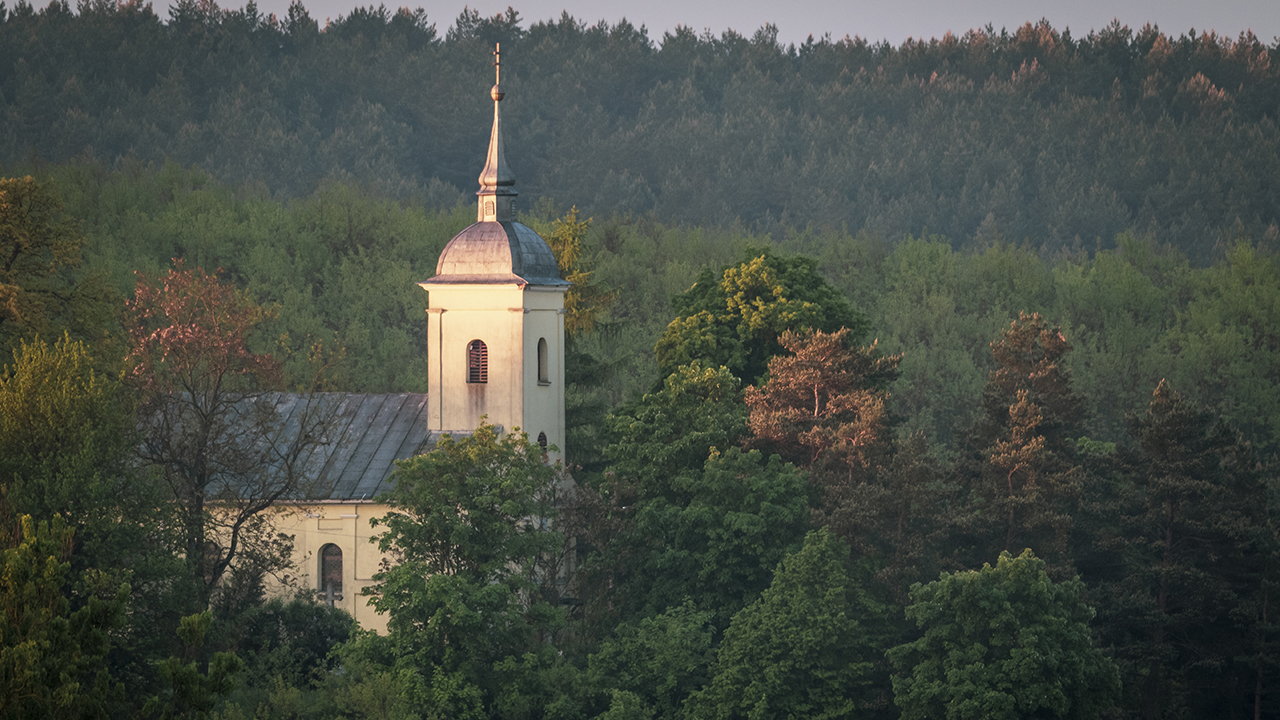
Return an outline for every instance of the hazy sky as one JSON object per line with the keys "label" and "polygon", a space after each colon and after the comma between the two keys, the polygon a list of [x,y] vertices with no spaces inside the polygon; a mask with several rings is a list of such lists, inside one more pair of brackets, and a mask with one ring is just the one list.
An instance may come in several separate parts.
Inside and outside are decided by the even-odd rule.
{"label": "hazy sky", "polygon": [[[1174,36],[1194,29],[1211,29],[1234,37],[1249,28],[1266,44],[1274,45],[1280,32],[1280,0],[1015,0],[701,0],[648,0],[639,3],[620,0],[473,0],[469,2],[437,1],[402,3],[424,8],[442,35],[466,4],[489,16],[511,5],[519,11],[526,24],[557,17],[565,10],[578,20],[615,22],[624,17],[637,26],[644,24],[655,41],[678,24],[718,34],[729,28],[748,36],[768,21],[778,26],[780,41],[800,43],[811,33],[816,37],[828,32],[837,40],[847,34],[899,44],[908,37],[939,37],[949,30],[956,34],[988,24],[1013,29],[1027,22],[1046,18],[1059,30],[1069,27],[1076,37],[1106,26],[1114,18],[1135,29],[1149,22]],[[303,0],[311,15],[320,21],[350,12],[355,0]],[[261,12],[283,14],[290,0],[258,0]],[[239,7],[243,2],[219,0],[224,6]],[[387,7],[398,7],[402,0],[387,0]],[[162,0],[154,2],[158,11],[168,5]]]}

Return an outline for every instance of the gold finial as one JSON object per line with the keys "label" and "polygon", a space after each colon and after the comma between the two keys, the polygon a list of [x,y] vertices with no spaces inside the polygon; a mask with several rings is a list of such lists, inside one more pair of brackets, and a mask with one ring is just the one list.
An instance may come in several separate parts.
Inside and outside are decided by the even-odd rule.
{"label": "gold finial", "polygon": [[504,94],[500,87],[500,43],[495,43],[495,49],[492,54],[494,56],[495,78],[495,83],[491,91],[491,96],[495,102],[503,100]]}

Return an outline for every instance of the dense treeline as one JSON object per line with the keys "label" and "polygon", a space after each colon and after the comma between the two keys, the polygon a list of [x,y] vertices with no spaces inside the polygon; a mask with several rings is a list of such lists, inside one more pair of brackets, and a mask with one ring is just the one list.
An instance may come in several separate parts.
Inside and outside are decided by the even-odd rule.
{"label": "dense treeline", "polygon": [[[11,526],[4,563],[14,578],[45,577],[2,593],[17,620],[11,665],[39,662],[47,674],[12,674],[26,701],[3,712],[157,716],[215,711],[229,717],[742,717],[799,708],[808,714],[930,717],[949,707],[1075,708],[1069,716],[1092,717],[1111,708],[1136,718],[1272,707],[1276,653],[1268,610],[1277,553],[1272,505],[1277,418],[1275,308],[1280,305],[1280,264],[1266,245],[1239,239],[1205,269],[1151,238],[1118,237],[1115,250],[1046,256],[998,239],[960,251],[938,236],[885,243],[866,233],[789,229],[779,241],[739,229],[687,228],[627,218],[588,222],[545,203],[524,218],[550,239],[583,292],[570,354],[571,491],[524,440],[485,432],[402,466],[380,542],[403,560],[375,578],[390,634],[369,636],[307,595],[265,603],[264,574],[288,572],[288,538],[273,534],[262,503],[306,478],[260,473],[266,458],[307,449],[265,425],[193,451],[188,428],[225,422],[201,409],[278,386],[420,391],[425,379],[420,288],[445,240],[472,219],[467,205],[437,211],[336,183],[288,202],[172,164],[109,172],[93,162],[47,168],[47,180],[4,180],[3,236],[22,271],[4,277],[4,333],[14,359],[0,379],[0,513]],[[256,490],[226,499],[196,468],[213,463]],[[1008,625],[974,623],[998,596]],[[220,544],[225,518],[238,518],[239,547]],[[36,625],[22,619],[36,605],[52,608]],[[206,496],[242,515],[210,512]],[[217,277],[186,265],[224,268]]]}
{"label": "dense treeline", "polygon": [[[634,27],[460,16],[442,38],[421,12],[360,9],[321,28],[296,4],[284,20],[183,0],[166,24],[140,3],[0,7],[0,162],[39,177],[0,179],[0,339],[6,358],[0,377],[0,717],[430,718],[1063,717],[1277,717],[1275,452],[1280,448],[1280,260],[1277,256],[1277,73],[1259,41],[1110,28],[1080,39],[1042,25],[893,46],[824,39],[784,49],[767,26],[751,38],[674,32],[656,43]],[[445,242],[475,218],[467,201],[488,129],[486,54],[497,40],[508,58],[508,140],[526,199],[522,219],[548,239],[573,289],[567,369],[569,479],[524,438],[485,429],[401,465],[377,539],[397,560],[375,576],[374,600],[390,632],[371,636],[306,591],[267,602],[264,578],[289,573],[290,541],[270,524],[270,503],[306,485],[294,466],[321,433],[281,434],[271,412],[229,416],[274,388],[420,392],[426,388],[425,280]]]}
{"label": "dense treeline", "polygon": [[[1235,238],[1212,265],[1201,269],[1156,237],[1118,236],[1114,249],[1047,257],[1031,248],[993,237],[964,250],[935,235],[887,243],[869,234],[830,229],[785,229],[780,240],[742,229],[669,225],[649,219],[614,218],[579,227],[582,263],[614,296],[595,333],[578,338],[576,346],[599,363],[587,368],[597,385],[577,388],[577,401],[612,406],[652,387],[661,377],[653,346],[676,312],[670,297],[686,290],[705,269],[720,267],[754,245],[815,258],[821,275],[867,317],[868,328],[884,352],[904,355],[891,389],[906,429],[923,431],[935,451],[953,447],[975,416],[977,399],[992,363],[988,345],[1021,311],[1038,312],[1061,326],[1075,349],[1066,360],[1086,401],[1089,436],[1111,441],[1125,433],[1125,415],[1146,404],[1146,396],[1162,377],[1230,421],[1261,447],[1275,449],[1280,428],[1280,371],[1275,362],[1275,309],[1280,299],[1280,268],[1270,236],[1257,243]],[[438,211],[337,183],[289,202],[218,182],[202,172],[172,165],[108,172],[91,162],[49,169],[71,216],[83,222],[85,291],[131,293],[136,271],[159,272],[178,256],[194,267],[223,268],[225,278],[276,310],[268,338],[288,338],[299,347],[319,341],[344,350],[330,383],[334,389],[375,392],[421,391],[426,385],[423,291],[414,284],[430,276],[445,242],[475,218],[468,204]],[[544,203],[524,220],[551,239],[562,211]],[[72,317],[93,317],[100,328],[105,314],[83,300]],[[285,363],[301,375],[304,356]]]}
{"label": "dense treeline", "polygon": [[995,235],[1052,249],[1107,246],[1119,232],[1152,233],[1204,265],[1238,229],[1259,238],[1280,220],[1274,187],[1280,184],[1280,71],[1269,58],[1276,51],[1248,33],[1236,39],[1194,32],[1179,36],[1112,25],[1082,37],[1041,24],[1010,31],[989,28],[894,46],[845,37],[781,46],[768,25],[748,37],[729,30],[718,37],[681,28],[656,40],[624,21],[589,26],[570,17],[523,26],[515,9],[489,19],[467,10],[443,30],[420,10],[359,9],[320,24],[298,3],[282,18],[190,0],[176,4],[167,23],[143,3],[83,2],[74,10],[60,0],[37,12],[24,1],[0,11],[0,163],[80,158],[197,164],[227,183],[257,183],[281,198],[309,196],[324,180],[356,180],[394,197],[419,197],[445,206],[470,189],[487,133],[488,53],[499,40],[508,59],[506,115],[514,165],[527,198],[570,198],[593,217],[652,212],[667,223],[723,225],[737,220],[773,233],[779,223],[864,229],[883,238],[938,232],[956,244],[987,243]]}
{"label": "dense treeline", "polygon": [[[310,596],[264,602],[263,574],[287,571],[288,537],[274,536],[252,502],[303,477],[239,498],[248,510],[240,549],[199,543],[220,533],[191,501],[216,486],[189,474],[181,454],[157,460],[156,429],[183,432],[183,422],[155,421],[191,398],[285,386],[380,391],[422,389],[421,288],[444,241],[473,218],[467,205],[437,211],[336,183],[288,202],[172,164],[109,172],[93,162],[47,168],[47,180],[3,180],[5,237],[28,272],[5,276],[4,334],[14,359],[0,379],[0,512],[12,526],[4,559],[14,578],[46,578],[2,593],[19,620],[11,665],[40,661],[54,674],[13,674],[29,701],[11,712],[157,716],[215,711],[222,717],[744,717],[800,708],[809,716],[929,717],[970,705],[984,716],[1017,717],[1033,708],[1070,708],[1065,717],[1273,714],[1276,650],[1269,602],[1275,586],[1276,308],[1280,306],[1280,263],[1267,244],[1238,239],[1204,269],[1155,239],[1120,235],[1113,250],[1046,256],[997,238],[964,250],[937,236],[886,243],[867,233],[788,229],[780,240],[739,229],[671,227],[649,218],[587,221],[545,203],[524,219],[549,238],[584,293],[570,355],[572,489],[520,438],[485,432],[402,466],[380,541],[403,559],[375,578],[390,634],[367,636]],[[212,461],[256,473],[255,449],[274,435],[268,422],[257,436],[216,448]],[[183,299],[224,309],[213,327],[186,318]],[[41,623],[24,623],[24,608],[49,605]],[[129,429],[146,412],[145,438]],[[218,277],[184,266],[223,267]],[[998,597],[1000,624],[985,619]]]}

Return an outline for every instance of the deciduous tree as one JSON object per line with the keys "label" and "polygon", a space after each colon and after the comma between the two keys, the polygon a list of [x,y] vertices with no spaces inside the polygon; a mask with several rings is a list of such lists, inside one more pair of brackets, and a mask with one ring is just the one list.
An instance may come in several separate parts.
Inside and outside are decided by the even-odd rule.
{"label": "deciduous tree", "polygon": [[[183,534],[182,549],[193,573],[198,607],[205,607],[228,570],[238,563],[264,573],[281,569],[290,562],[291,538],[275,533],[268,516],[277,501],[305,496],[309,479],[303,464],[310,448],[325,441],[327,417],[323,404],[306,395],[285,398],[269,392],[280,387],[279,365],[272,356],[250,349],[251,337],[266,313],[243,293],[200,269],[188,270],[177,260],[176,267],[160,277],[141,277],[129,305],[131,346],[125,379],[137,394],[140,435],[137,452],[141,460],[157,469],[170,489]],[[289,427],[282,425],[280,405],[300,404]]]}
{"label": "deciduous tree", "polygon": [[[58,515],[74,532],[74,551],[66,559],[74,576],[90,571],[133,586],[125,627],[117,630],[110,656],[114,675],[122,682],[141,691],[153,680],[152,658],[169,650],[165,630],[175,626],[189,594],[174,527],[174,516],[159,477],[133,462],[134,417],[128,406],[129,399],[117,379],[97,373],[86,345],[65,335],[52,346],[39,337],[21,343],[10,364],[0,374],[0,503],[14,514],[50,519]],[[73,612],[83,607],[84,596],[71,597]]]}
{"label": "deciduous tree", "polygon": [[101,338],[110,332],[113,318],[108,306],[111,294],[98,275],[80,279],[73,274],[81,263],[81,252],[87,241],[77,222],[64,214],[62,202],[51,183],[40,182],[29,176],[21,178],[0,178],[0,347],[13,348],[16,338],[40,333],[55,334],[70,330],[80,338]]}
{"label": "deciduous tree", "polygon": [[724,365],[743,381],[754,381],[766,372],[768,359],[782,350],[777,337],[786,330],[816,329],[831,333],[845,327],[856,340],[867,330],[867,319],[818,274],[815,260],[805,257],[782,257],[769,251],[749,250],[743,263],[724,268],[718,276],[704,269],[691,289],[671,300],[677,315],[655,345],[660,374],[664,377],[696,359],[712,366]]}
{"label": "deciduous tree", "polygon": [[682,470],[670,479],[670,496],[641,497],[636,500],[634,532],[615,543],[614,556],[621,572],[619,602],[652,615],[692,597],[700,609],[715,612],[720,626],[767,587],[773,570],[782,558],[797,547],[812,524],[807,481],[798,469],[775,456],[766,458],[758,451],[745,452],[736,447],[710,456],[700,470]]}
{"label": "deciduous tree", "polygon": [[717,652],[710,683],[690,700],[690,716],[697,718],[752,718],[777,717],[836,718],[854,716],[866,700],[876,658],[884,651],[876,636],[882,610],[848,573],[849,546],[823,528],[810,533],[799,550],[785,558],[777,568],[772,583],[759,599],[735,615]]}
{"label": "deciduous tree", "polygon": [[[550,647],[541,643],[564,622],[558,604],[563,578],[543,573],[545,556],[561,553],[564,543],[556,527],[556,510],[551,501],[556,484],[564,481],[558,466],[546,463],[543,450],[516,428],[500,437],[495,427],[483,422],[469,438],[444,437],[433,451],[399,463],[393,491],[385,498],[393,508],[374,524],[384,529],[376,537],[381,551],[392,553],[396,561],[375,575],[375,582],[367,591],[375,608],[388,616],[386,638],[366,637],[352,649],[356,656],[398,669],[412,669],[423,681],[413,692],[415,701],[446,715],[465,715],[494,702],[504,682],[499,664],[509,659],[519,667],[526,653],[538,657]],[[507,668],[505,682],[520,674],[518,668]],[[539,668],[541,659],[526,664]]]}
{"label": "deciduous tree", "polygon": [[715,626],[712,613],[698,610],[691,599],[680,605],[669,608],[661,614],[618,626],[613,635],[588,659],[588,681],[593,692],[610,694],[610,713],[620,714],[629,704],[634,710],[646,712],[648,716],[670,720],[681,717],[686,698],[709,680],[709,668],[714,657]]}
{"label": "deciduous tree", "polygon": [[905,720],[944,718],[951,720],[1011,720],[1030,717],[1077,719],[1101,717],[1119,695],[1120,681],[1116,666],[1095,645],[1088,624],[1095,612],[1086,604],[1084,585],[1077,578],[1055,584],[1045,572],[1045,564],[1026,550],[1018,558],[1002,552],[995,568],[986,563],[981,570],[943,574],[940,580],[911,589],[913,603],[907,610],[908,618],[915,621],[924,636],[892,649],[888,655],[899,673],[893,679],[894,698]]}
{"label": "deciduous tree", "polygon": [[[119,698],[105,663],[113,632],[122,624],[130,589],[127,584],[114,583],[102,572],[88,570],[80,580],[73,579],[68,559],[72,552],[74,531],[66,526],[60,515],[38,523],[28,515],[21,516],[18,538],[11,537],[6,526],[0,573],[0,718],[65,717],[105,717],[118,710]],[[68,594],[70,587],[83,596],[74,610]],[[9,517],[2,518],[7,527],[13,520]]]}
{"label": "deciduous tree", "polygon": [[612,472],[627,482],[635,484],[641,496],[649,498],[668,495],[670,479],[683,470],[695,470],[702,467],[712,449],[726,450],[737,443],[746,432],[746,409],[741,400],[740,383],[726,367],[712,368],[696,362],[679,368],[665,379],[661,388],[621,408],[606,418],[607,444],[603,453],[611,463]]}

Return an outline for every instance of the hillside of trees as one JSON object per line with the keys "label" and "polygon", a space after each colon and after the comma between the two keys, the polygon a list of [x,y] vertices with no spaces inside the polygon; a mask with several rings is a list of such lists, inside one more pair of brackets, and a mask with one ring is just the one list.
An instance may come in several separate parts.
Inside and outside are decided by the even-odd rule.
{"label": "hillside of trees", "polygon": [[[55,601],[42,658],[62,675],[18,676],[13,687],[44,689],[13,716],[53,707],[86,717],[215,711],[217,717],[737,717],[783,707],[887,717],[932,717],[957,703],[1070,703],[1082,713],[1146,717],[1273,708],[1276,655],[1268,610],[1277,556],[1274,510],[1280,260],[1265,246],[1238,239],[1208,268],[1148,239],[1119,236],[1116,249],[1056,258],[1001,241],[960,251],[938,236],[887,242],[837,231],[790,232],[780,243],[744,230],[671,226],[648,220],[589,221],[545,206],[523,218],[548,238],[585,293],[569,354],[570,494],[550,467],[534,463],[520,487],[486,473],[526,462],[536,447],[484,433],[403,466],[390,502],[405,514],[379,532],[405,560],[380,574],[379,605],[391,618],[387,637],[364,636],[305,591],[289,602],[262,597],[265,573],[287,573],[287,538],[251,531],[214,577],[191,562],[190,505],[138,461],[129,418],[168,397],[146,374],[223,367],[232,393],[286,387],[420,391],[425,379],[421,288],[444,241],[474,218],[471,206],[434,211],[336,183],[288,203],[175,165],[107,172],[94,163],[50,167],[46,180],[5,180],[4,236],[22,271],[6,275],[3,331],[13,359],[0,379],[1,511],[11,531],[5,563],[20,577],[46,577],[39,596],[4,590],[16,610]],[[170,335],[149,305],[168,292],[223,300],[239,334],[183,349],[189,329]],[[1043,643],[1028,657],[1017,640],[972,625],[988,594],[1010,601],[1009,622]],[[433,549],[478,525],[497,491],[513,514],[497,513],[444,567]],[[992,671],[949,686],[948,662]],[[433,614],[459,602],[474,614],[442,626]],[[578,560],[566,584],[556,557],[569,540]],[[527,538],[520,519],[531,513],[551,520]],[[71,679],[94,692],[59,705]],[[138,339],[154,337],[170,349],[140,355]],[[947,653],[958,642],[978,653],[963,661]]]}
{"label": "hillside of trees", "polygon": [[93,158],[113,168],[123,161],[197,165],[227,184],[251,184],[278,198],[306,197],[327,180],[357,182],[388,196],[449,205],[458,193],[470,193],[488,134],[489,53],[499,40],[507,59],[505,116],[511,157],[528,208],[544,197],[572,203],[592,217],[652,215],[667,223],[725,226],[736,221],[775,235],[781,225],[847,228],[889,239],[935,232],[961,247],[996,235],[1050,250],[1108,247],[1121,231],[1154,236],[1202,265],[1217,257],[1236,231],[1259,239],[1280,222],[1280,130],[1280,69],[1269,60],[1277,49],[1250,35],[1234,38],[1112,26],[1080,38],[1042,24],[997,31],[989,27],[898,46],[820,37],[799,46],[780,46],[768,25],[751,34],[698,35],[686,28],[655,38],[623,21],[589,26],[569,16],[525,26],[516,8],[496,17],[430,18],[420,10],[357,9],[322,26],[297,3],[283,19],[192,0],[178,2],[165,22],[147,4],[86,0],[74,10],[60,0],[37,12],[22,0],[0,12],[0,159],[13,175],[27,162]]}
{"label": "hillside of trees", "polygon": [[[296,4],[284,21],[183,0],[168,23],[140,4],[0,8],[0,492],[0,717],[421,718],[1073,717],[1280,717],[1280,638],[1272,605],[1280,559],[1276,453],[1280,450],[1280,274],[1274,50],[1250,37],[1179,36],[1115,27],[1079,40],[1040,25],[892,46],[824,39],[785,49],[770,34],[649,38],[634,27],[463,15],[441,36],[422,13],[359,9],[322,29]],[[511,65],[504,122],[526,223],[546,237],[575,287],[569,319],[566,468],[546,464],[528,439],[484,429],[402,464],[375,535],[398,560],[378,573],[373,595],[389,633],[371,636],[308,591],[268,601],[264,581],[288,574],[290,538],[271,531],[269,501],[301,486],[260,472],[316,440],[277,438],[266,414],[247,438],[226,408],[276,390],[425,391],[425,280],[445,243],[476,217],[470,200],[488,131],[489,50],[497,39]],[[262,480],[261,492],[229,496],[218,474]]]}

